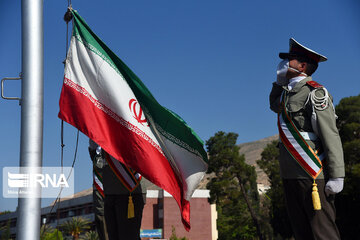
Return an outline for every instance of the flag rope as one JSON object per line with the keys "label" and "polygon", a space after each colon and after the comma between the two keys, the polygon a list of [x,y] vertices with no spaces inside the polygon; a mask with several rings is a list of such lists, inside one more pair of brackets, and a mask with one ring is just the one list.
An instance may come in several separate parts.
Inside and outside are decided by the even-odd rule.
{"label": "flag rope", "polygon": [[[73,16],[71,12],[72,8],[71,4],[71,0],[68,0],[68,4],[67,11],[64,16],[64,20],[66,23],[66,44],[65,55],[65,59],[63,62],[64,65],[67,57],[67,53],[69,46],[69,29],[68,24],[73,18]],[[63,166],[64,146],[65,148],[64,139],[64,122],[65,121],[61,120],[61,134],[60,138],[61,146],[60,161],[61,169],[61,173],[63,173]],[[63,189],[63,186],[61,186],[60,190],[56,199],[55,200],[53,205],[51,209],[47,215],[46,214],[46,219],[48,219],[50,215],[51,215],[53,211],[55,206],[57,206],[56,211],[58,213],[60,207],[61,193]],[[75,147],[74,158],[72,164],[71,170],[67,178],[67,180],[69,179],[72,173],[72,170],[75,164],[78,149],[79,131],[78,129],[77,134]],[[59,214],[57,214],[57,220],[56,227],[58,227],[59,221]]]}

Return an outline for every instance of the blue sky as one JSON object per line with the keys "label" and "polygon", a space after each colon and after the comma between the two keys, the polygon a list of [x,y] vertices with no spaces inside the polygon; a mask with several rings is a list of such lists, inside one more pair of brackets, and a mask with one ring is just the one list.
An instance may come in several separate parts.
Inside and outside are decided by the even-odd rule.
{"label": "blue sky", "polygon": [[[325,0],[296,2],[281,0],[274,1],[204,0],[167,1],[163,0],[114,1],[72,0],[73,6],[87,22],[92,29],[142,80],[161,104],[179,114],[198,134],[203,140],[207,140],[218,131],[235,132],[239,134],[238,143],[253,141],[276,134],[276,116],[268,108],[268,97],[272,82],[276,80],[276,68],[279,61],[278,53],[288,51],[288,42],[290,37],[328,57],[328,61],[320,64],[318,71],[313,75],[313,79],[325,85],[334,98],[335,105],[342,98],[360,94],[360,83],[358,73],[360,66],[360,3],[356,0]],[[62,19],[67,7],[67,0],[44,0],[44,139],[43,166],[60,166],[60,121],[57,116],[59,109],[58,103],[62,84],[63,66],[66,50],[66,24]],[[1,0],[0,5],[0,77],[17,77],[21,69],[21,1]],[[0,174],[2,180],[2,167],[19,165],[20,121],[20,108],[17,102],[0,99],[0,124],[1,140]],[[80,191],[91,187],[91,164],[87,150],[88,139],[81,133],[77,161],[75,167],[75,191]],[[70,166],[73,157],[77,130],[65,123],[65,151],[64,166]],[[21,83],[6,82],[6,96],[20,96]],[[4,199],[0,193],[0,210],[14,210],[17,205],[17,199]],[[42,206],[48,205],[53,199],[43,199]]]}

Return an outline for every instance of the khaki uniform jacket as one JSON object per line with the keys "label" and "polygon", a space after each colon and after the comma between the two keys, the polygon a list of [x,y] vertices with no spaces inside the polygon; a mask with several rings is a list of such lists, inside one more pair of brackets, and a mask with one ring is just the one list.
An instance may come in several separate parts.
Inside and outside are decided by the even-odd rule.
{"label": "khaki uniform jacket", "polygon": [[[323,172],[319,174],[318,179],[323,179],[344,177],[345,175],[344,163],[342,145],[336,124],[336,118],[331,97],[330,97],[328,107],[322,110],[315,110],[317,117],[318,138],[315,141],[307,140],[307,144],[315,150],[322,148],[326,154],[323,162]],[[311,116],[313,110],[311,100],[307,101],[310,92],[315,89],[305,83],[308,81],[312,81],[312,77],[307,77],[296,84],[293,89],[289,91],[287,86],[280,86],[274,83],[270,94],[270,109],[276,113],[280,111],[281,92],[285,91],[287,100],[286,108],[295,125],[300,132],[314,132],[311,123]],[[279,144],[280,155],[279,159],[280,165],[280,173],[283,179],[302,179],[311,178],[288,152],[281,142]],[[324,91],[321,90],[316,91],[316,96],[320,97],[324,96]]]}

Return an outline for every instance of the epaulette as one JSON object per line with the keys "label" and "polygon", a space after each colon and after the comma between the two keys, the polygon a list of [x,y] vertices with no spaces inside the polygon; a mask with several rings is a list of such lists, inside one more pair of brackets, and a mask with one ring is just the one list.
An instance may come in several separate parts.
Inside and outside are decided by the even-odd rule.
{"label": "epaulette", "polygon": [[323,88],[324,86],[315,81],[308,81],[305,83],[314,88]]}
{"label": "epaulette", "polygon": [[[332,101],[327,90],[324,86],[320,84],[315,81],[309,81],[305,83],[313,88],[310,92],[309,94],[309,98],[310,98],[313,108],[314,108],[321,111],[326,109]],[[316,93],[319,92],[319,94]]]}

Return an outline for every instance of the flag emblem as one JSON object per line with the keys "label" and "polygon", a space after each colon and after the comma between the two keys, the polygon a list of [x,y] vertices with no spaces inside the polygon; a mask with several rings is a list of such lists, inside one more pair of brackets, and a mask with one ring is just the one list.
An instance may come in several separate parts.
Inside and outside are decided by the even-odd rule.
{"label": "flag emblem", "polygon": [[133,116],[137,121],[139,123],[142,125],[148,126],[147,121],[140,105],[137,101],[136,99],[131,99],[129,102],[129,108],[133,115]]}
{"label": "flag emblem", "polygon": [[204,143],[187,123],[177,114],[159,104],[152,94],[144,84],[128,66],[110,50],[90,28],[77,12],[73,10],[73,32],[65,66],[64,80],[59,103],[60,107],[59,118],[67,122],[77,128],[100,146],[118,161],[129,167],[172,195],[178,204],[181,214],[181,219],[186,230],[190,230],[190,199],[205,174],[207,167],[207,154],[204,149]]}

